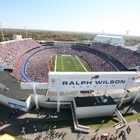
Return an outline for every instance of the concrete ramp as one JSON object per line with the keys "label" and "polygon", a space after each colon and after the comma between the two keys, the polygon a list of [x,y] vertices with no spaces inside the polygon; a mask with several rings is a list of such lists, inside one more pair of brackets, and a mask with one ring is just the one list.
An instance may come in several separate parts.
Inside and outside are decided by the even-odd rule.
{"label": "concrete ramp", "polygon": [[116,110],[115,108],[115,113],[119,119],[120,121],[116,124],[113,126],[117,129],[120,129],[125,126],[126,126],[127,122],[117,108]]}
{"label": "concrete ramp", "polygon": [[7,87],[1,83],[0,84],[0,89],[3,89]]}
{"label": "concrete ramp", "polygon": [[78,120],[76,116],[76,115],[74,107],[73,102],[71,102],[71,108],[73,120],[74,128],[76,131],[89,133],[89,127],[81,125],[79,125]]}

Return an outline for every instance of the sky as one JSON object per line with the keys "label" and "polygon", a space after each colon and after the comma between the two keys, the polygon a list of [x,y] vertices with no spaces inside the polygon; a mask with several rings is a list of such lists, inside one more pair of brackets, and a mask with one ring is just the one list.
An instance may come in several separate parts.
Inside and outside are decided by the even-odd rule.
{"label": "sky", "polygon": [[103,30],[105,34],[122,34],[126,35],[126,31],[129,31],[127,35],[133,35],[140,36],[140,0],[0,0],[0,22],[3,28],[7,28],[24,29],[25,25],[27,29],[31,29],[59,31],[72,31],[98,33],[102,33]]}

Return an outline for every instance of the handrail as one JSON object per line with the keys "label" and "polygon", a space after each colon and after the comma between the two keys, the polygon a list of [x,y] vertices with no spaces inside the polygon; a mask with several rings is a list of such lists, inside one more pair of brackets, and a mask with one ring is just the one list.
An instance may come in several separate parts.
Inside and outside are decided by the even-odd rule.
{"label": "handrail", "polygon": [[74,109],[73,102],[71,102],[71,106],[72,114],[73,117],[74,129],[77,131],[89,133],[89,127],[81,125],[79,125],[78,120],[75,114]]}
{"label": "handrail", "polygon": [[119,129],[123,127],[127,124],[127,122],[118,110],[119,109],[115,109],[115,112],[117,116],[120,120],[121,121],[116,124],[113,126],[117,129]]}

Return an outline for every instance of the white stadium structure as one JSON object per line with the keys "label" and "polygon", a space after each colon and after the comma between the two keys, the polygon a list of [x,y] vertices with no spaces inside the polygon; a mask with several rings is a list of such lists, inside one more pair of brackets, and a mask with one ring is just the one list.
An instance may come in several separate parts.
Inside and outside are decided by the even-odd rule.
{"label": "white stadium structure", "polygon": [[105,43],[109,43],[110,45],[110,43],[116,45],[121,45],[121,46],[125,44],[125,42],[123,36],[115,36],[101,35],[97,35],[94,39],[94,41]]}
{"label": "white stadium structure", "polygon": [[[55,42],[51,41],[53,45],[49,46],[40,45],[37,42],[30,38],[24,39],[20,36],[17,40],[8,41],[0,43],[0,49],[1,47],[0,56],[0,103],[1,103],[12,108],[18,108],[26,112],[28,112],[34,105],[38,110],[39,107],[50,108],[56,108],[57,112],[61,112],[61,108],[71,108],[75,130],[86,132],[89,132],[89,128],[78,124],[78,118],[85,118],[101,116],[111,116],[115,112],[122,122],[124,126],[127,123],[116,108],[116,107],[120,107],[124,103],[130,102],[134,103],[136,102],[140,103],[140,81],[139,77],[140,63],[140,55],[135,51],[130,50],[123,47],[120,45],[124,44],[124,39],[121,37],[117,37],[101,35],[97,35],[92,43],[79,43],[71,42],[67,43],[61,42]],[[51,58],[55,54],[63,54],[65,49],[69,54],[77,55],[85,60],[89,65],[91,69],[91,72],[51,72],[49,66]],[[45,44],[47,45],[47,41]]]}

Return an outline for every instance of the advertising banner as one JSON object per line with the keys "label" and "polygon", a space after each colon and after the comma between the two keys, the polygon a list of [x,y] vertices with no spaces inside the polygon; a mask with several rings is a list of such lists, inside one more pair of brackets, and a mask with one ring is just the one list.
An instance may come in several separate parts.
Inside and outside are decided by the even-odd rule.
{"label": "advertising banner", "polygon": [[115,89],[119,89],[132,88],[136,79],[138,75],[136,72],[49,72],[49,87],[50,91],[57,91],[58,89],[61,91],[75,91],[92,90],[102,90]]}
{"label": "advertising banner", "polygon": [[26,107],[21,105],[16,104],[14,103],[8,102],[8,103],[11,107],[12,108],[21,109],[19,110],[27,111]]}

